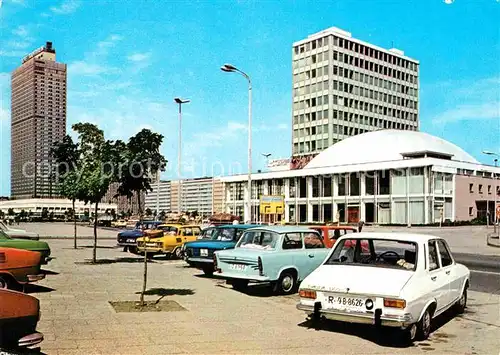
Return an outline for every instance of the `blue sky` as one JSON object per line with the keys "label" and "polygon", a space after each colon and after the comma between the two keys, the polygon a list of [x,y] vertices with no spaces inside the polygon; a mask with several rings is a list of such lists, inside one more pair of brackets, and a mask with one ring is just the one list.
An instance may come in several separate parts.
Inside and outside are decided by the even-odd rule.
{"label": "blue sky", "polygon": [[109,139],[126,139],[145,126],[163,134],[166,138],[162,150],[172,169],[163,176],[171,176],[177,161],[178,129],[177,108],[172,99],[178,95],[192,100],[183,107],[183,151],[184,175],[188,177],[246,171],[247,85],[241,76],[220,72],[221,63],[232,63],[251,75],[253,83],[253,145],[255,170],[264,167],[265,161],[260,153],[272,153],[273,157],[289,157],[291,149],[291,43],[328,27],[335,26],[351,32],[355,37],[389,49],[393,45],[420,62],[420,106],[421,130],[444,138],[460,146],[481,161],[491,162],[490,158],[481,155],[482,148],[500,152],[500,2],[496,0],[443,0],[399,1],[380,0],[374,1],[156,1],[0,0],[0,149],[0,195],[8,195],[10,190],[10,72],[20,63],[21,57],[49,41],[53,41],[58,60],[68,64],[68,132],[72,124],[82,121],[97,123]]}

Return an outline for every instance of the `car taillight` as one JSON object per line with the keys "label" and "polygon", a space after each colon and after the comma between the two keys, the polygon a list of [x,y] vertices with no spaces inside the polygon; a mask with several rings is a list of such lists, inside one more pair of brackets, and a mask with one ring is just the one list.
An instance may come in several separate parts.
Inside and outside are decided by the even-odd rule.
{"label": "car taillight", "polygon": [[398,299],[384,298],[384,307],[396,308],[403,309],[406,307],[406,301],[401,299]]}
{"label": "car taillight", "polygon": [[312,290],[302,289],[299,291],[299,295],[301,298],[305,298],[316,299],[316,291]]}
{"label": "car taillight", "polygon": [[261,257],[258,257],[258,266],[259,274],[260,276],[264,276],[263,270],[263,266]]}

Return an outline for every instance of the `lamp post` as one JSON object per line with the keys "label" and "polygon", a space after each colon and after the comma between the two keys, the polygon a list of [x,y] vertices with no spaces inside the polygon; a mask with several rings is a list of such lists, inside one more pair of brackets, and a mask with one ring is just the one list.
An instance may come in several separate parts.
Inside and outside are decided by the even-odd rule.
{"label": "lamp post", "polygon": [[182,210],[182,188],[181,183],[182,185],[181,174],[181,164],[182,142],[182,105],[190,102],[190,100],[186,99],[182,99],[178,97],[176,97],[175,99],[174,97],[174,102],[178,104],[179,126],[179,130],[178,135],[179,133],[178,142],[178,152],[177,171],[179,182],[179,209]]}
{"label": "lamp post", "polygon": [[[498,221],[497,214],[497,197],[498,181],[498,177],[496,172],[493,172],[493,177],[495,181],[494,190],[494,212],[493,210],[494,216],[494,233],[498,232],[497,231],[497,225]],[[500,158],[500,154],[494,152],[488,151],[482,151],[483,154],[491,156],[495,156],[494,160],[494,164],[495,168],[497,167],[498,159],[499,156]],[[500,227],[499,229],[499,234],[500,232]]]}
{"label": "lamp post", "polygon": [[247,203],[246,216],[248,221],[252,222],[252,210],[251,206],[252,196],[252,175],[252,151],[251,153],[252,140],[252,85],[250,77],[246,73],[242,71],[230,64],[224,64],[221,68],[222,71],[227,72],[234,72],[240,74],[247,79],[248,83],[248,198],[246,202]]}

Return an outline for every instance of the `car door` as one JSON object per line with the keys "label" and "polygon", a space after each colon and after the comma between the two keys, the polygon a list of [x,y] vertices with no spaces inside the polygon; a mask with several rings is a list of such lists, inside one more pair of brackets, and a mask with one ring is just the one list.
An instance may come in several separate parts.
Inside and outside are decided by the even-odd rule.
{"label": "car door", "polygon": [[433,297],[437,302],[437,306],[436,310],[439,311],[443,308],[447,306],[448,302],[449,292],[449,277],[446,273],[441,266],[440,262],[439,253],[436,240],[430,240],[428,243],[428,276],[431,280],[430,287],[430,291]]}
{"label": "car door", "polygon": [[449,287],[448,286],[447,304],[454,302],[461,294],[461,289],[460,280],[457,275],[454,274],[455,264],[447,246],[445,240],[437,240],[437,245],[438,247],[440,260],[442,268],[446,275]]}
{"label": "car door", "polygon": [[315,270],[315,269],[321,265],[329,251],[326,247],[323,239],[316,233],[312,232],[310,233],[303,233],[304,243],[305,250],[304,251],[307,257],[306,261],[306,265],[304,269],[305,277]]}
{"label": "car door", "polygon": [[282,250],[279,254],[280,264],[280,268],[285,267],[292,266],[296,268],[298,272],[298,279],[301,280],[304,278],[304,272],[306,268],[307,263],[306,256],[304,252],[302,234],[297,232],[287,233],[283,235]]}

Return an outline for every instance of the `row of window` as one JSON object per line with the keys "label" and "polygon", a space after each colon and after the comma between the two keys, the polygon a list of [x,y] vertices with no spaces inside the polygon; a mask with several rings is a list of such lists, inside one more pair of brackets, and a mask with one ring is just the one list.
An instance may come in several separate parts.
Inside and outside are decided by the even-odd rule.
{"label": "row of window", "polygon": [[[478,192],[479,194],[483,194],[484,192],[483,188],[483,184],[478,184]],[[469,191],[470,193],[474,193],[474,185],[475,184],[471,183],[469,185]],[[487,192],[488,194],[492,194],[493,188],[492,190],[492,185],[488,185],[487,188]],[[500,195],[500,186],[498,186],[497,185],[496,190],[497,195]]]}
{"label": "row of window", "polygon": [[[393,109],[383,106],[352,99],[344,98],[333,95],[333,104],[367,112],[383,115],[395,118],[408,120],[410,121],[417,122],[418,118],[417,114],[406,110]],[[294,114],[294,123],[297,123],[297,119],[300,123],[304,122],[303,118],[305,118],[305,122],[314,121],[322,119],[328,119],[329,110],[316,109],[319,111],[310,112],[302,114]],[[340,110],[333,110],[333,119],[342,119],[349,120],[344,116],[348,113]],[[294,103],[293,107],[294,111],[297,111],[304,108],[305,102],[303,101]],[[354,113],[350,113],[349,119],[352,119]],[[338,117],[336,116],[338,111]]]}
{"label": "row of window", "polygon": [[[359,54],[391,64],[406,68],[415,71],[417,70],[417,64],[411,61],[405,59],[373,48],[368,46],[335,36],[333,36],[333,45],[352,51]],[[295,54],[303,53],[328,45],[328,37],[323,37],[294,47]]]}

